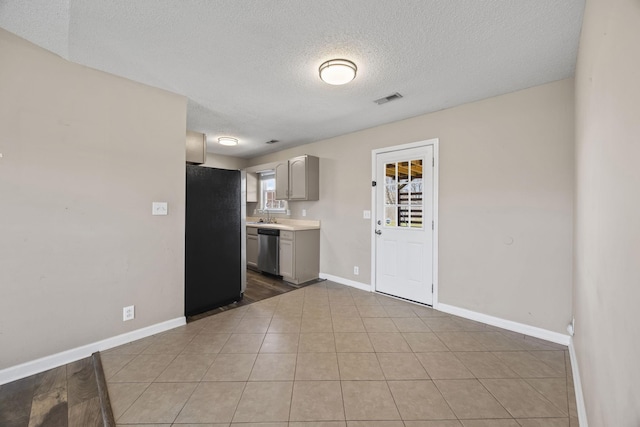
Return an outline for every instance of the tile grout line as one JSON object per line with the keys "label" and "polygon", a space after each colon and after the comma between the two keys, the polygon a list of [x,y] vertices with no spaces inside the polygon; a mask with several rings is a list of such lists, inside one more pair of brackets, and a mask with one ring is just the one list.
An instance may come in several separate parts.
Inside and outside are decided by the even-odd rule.
{"label": "tile grout line", "polygon": [[[249,380],[250,378],[260,353],[260,350],[264,342],[266,336],[266,332],[262,338],[262,340],[258,349],[250,370],[247,377],[246,381],[244,381],[244,385],[241,393],[237,403],[236,403],[233,415],[232,414],[230,425],[234,421],[237,414],[237,410],[248,385],[250,381]],[[246,310],[240,319],[242,320],[244,319],[248,310]],[[232,332],[228,339],[235,333]],[[232,352],[227,354],[233,354]],[[238,326],[240,323],[238,321]],[[235,332],[235,327],[234,330]],[[268,327],[267,330],[268,332]]]}
{"label": "tile grout line", "polygon": [[[116,425],[117,425],[118,418],[119,419],[123,416],[124,416],[127,411],[137,402],[140,398],[149,388],[153,383],[154,382],[149,382],[136,399],[135,399],[128,405],[126,409],[122,411],[122,413],[116,420]],[[142,383],[136,382],[131,382],[127,383],[124,382],[116,384],[140,384]]]}
{"label": "tile grout line", "polygon": [[[491,391],[487,389],[487,387],[482,383],[481,379],[476,377],[474,373],[474,379],[490,394],[495,400],[511,417],[511,419],[516,420],[515,416],[509,411]],[[436,386],[437,388],[437,383]]]}
{"label": "tile grout line", "polygon": [[[299,349],[300,335],[301,331],[299,331],[298,334],[298,341],[296,347],[296,358],[294,366],[294,374],[292,383],[292,387],[291,396],[289,404],[289,413],[287,421],[289,423],[291,420],[291,415],[293,404],[293,396],[295,385],[297,370],[297,364],[299,353]],[[304,312],[304,300],[303,302],[302,315]],[[280,303],[279,301],[278,306]]]}
{"label": "tile grout line", "polygon": [[[519,373],[514,369],[511,368],[501,359],[494,355],[497,358],[517,375],[519,380],[523,381],[541,397],[545,401],[552,405],[553,407],[557,408],[557,405],[556,405],[548,399],[527,381],[527,379],[546,379],[561,378],[559,377],[539,377],[533,378],[529,377],[525,377]],[[492,396],[504,407],[500,401],[487,389]],[[528,354],[531,352],[526,350],[520,351],[519,350],[516,352],[523,352]],[[570,419],[570,414],[567,409],[567,418]],[[566,383],[567,373],[565,367],[565,381]],[[478,381],[486,388],[486,387],[480,380],[478,377]],[[485,379],[501,379],[499,378],[482,378]],[[549,366],[543,361],[539,360],[546,366]],[[506,407],[507,412],[511,413]],[[503,378],[508,380],[511,378]],[[496,352],[490,352],[493,354]],[[534,355],[531,356],[535,357]],[[568,388],[567,391],[568,394]]]}

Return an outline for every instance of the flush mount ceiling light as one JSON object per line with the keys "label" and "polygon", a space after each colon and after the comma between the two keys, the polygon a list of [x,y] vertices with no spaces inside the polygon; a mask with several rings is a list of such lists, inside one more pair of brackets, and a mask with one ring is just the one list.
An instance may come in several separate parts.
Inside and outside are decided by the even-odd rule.
{"label": "flush mount ceiling light", "polygon": [[219,137],[218,140],[219,144],[227,146],[234,146],[238,144],[238,139],[229,137]]}
{"label": "flush mount ceiling light", "polygon": [[342,85],[348,83],[354,79],[357,71],[357,67],[353,62],[343,59],[334,59],[324,62],[319,68],[319,74],[321,79],[325,82],[332,85]]}

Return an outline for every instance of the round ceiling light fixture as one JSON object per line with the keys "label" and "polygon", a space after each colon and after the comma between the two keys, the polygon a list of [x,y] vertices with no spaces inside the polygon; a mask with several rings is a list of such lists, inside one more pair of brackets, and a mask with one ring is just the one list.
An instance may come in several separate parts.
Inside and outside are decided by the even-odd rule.
{"label": "round ceiling light fixture", "polygon": [[219,144],[227,146],[234,146],[238,144],[238,139],[230,137],[219,137],[218,140]]}
{"label": "round ceiling light fixture", "polygon": [[319,77],[325,82],[332,85],[342,85],[350,82],[355,78],[357,70],[357,66],[351,61],[343,59],[334,59],[324,62],[319,68]]}

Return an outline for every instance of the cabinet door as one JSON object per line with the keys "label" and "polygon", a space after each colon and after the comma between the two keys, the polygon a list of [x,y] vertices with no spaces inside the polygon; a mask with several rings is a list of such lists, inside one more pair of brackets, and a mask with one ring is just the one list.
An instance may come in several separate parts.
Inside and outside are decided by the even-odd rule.
{"label": "cabinet door", "polygon": [[290,162],[286,161],[278,164],[275,168],[275,182],[276,180],[275,196],[277,200],[288,200],[289,196],[289,163]]}
{"label": "cabinet door", "polygon": [[247,265],[257,269],[258,253],[258,235],[247,235],[246,255],[247,261]]}
{"label": "cabinet door", "polygon": [[289,240],[284,240],[280,239],[280,275],[282,275],[284,279],[295,279],[294,264],[294,242]]}
{"label": "cabinet door", "polygon": [[246,175],[246,202],[258,202],[259,186],[259,181],[257,173],[248,172]]}
{"label": "cabinet door", "polygon": [[307,175],[306,156],[301,156],[290,160],[289,163],[289,199],[294,200],[294,199],[303,200],[307,200]]}

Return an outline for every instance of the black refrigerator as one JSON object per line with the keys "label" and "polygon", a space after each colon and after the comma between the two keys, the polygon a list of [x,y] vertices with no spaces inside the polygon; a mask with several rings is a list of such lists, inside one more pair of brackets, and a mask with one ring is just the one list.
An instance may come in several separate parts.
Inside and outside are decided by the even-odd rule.
{"label": "black refrigerator", "polygon": [[229,170],[187,165],[186,170],[185,282],[185,316],[192,316],[233,302],[242,298],[242,220],[243,204],[241,188],[241,172],[237,170]]}

